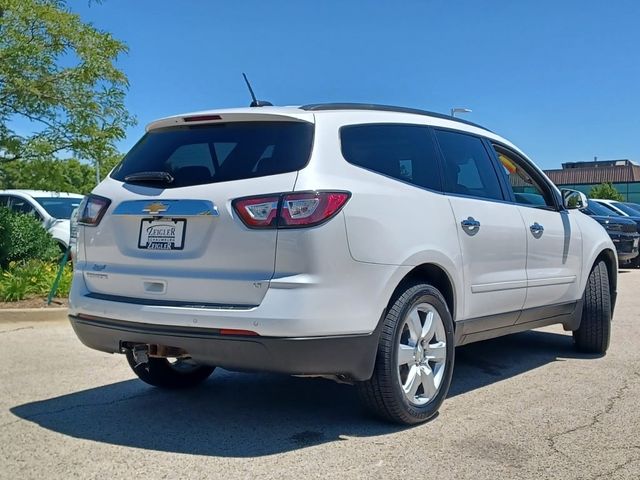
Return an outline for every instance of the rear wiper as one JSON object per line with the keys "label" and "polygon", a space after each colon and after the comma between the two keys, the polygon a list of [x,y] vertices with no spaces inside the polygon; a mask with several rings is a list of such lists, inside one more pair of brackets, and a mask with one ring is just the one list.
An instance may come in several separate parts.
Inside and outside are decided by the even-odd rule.
{"label": "rear wiper", "polygon": [[134,183],[139,182],[158,182],[168,184],[172,183],[174,180],[173,176],[167,172],[163,171],[147,171],[145,172],[140,172],[128,175],[125,178],[125,182],[130,182]]}

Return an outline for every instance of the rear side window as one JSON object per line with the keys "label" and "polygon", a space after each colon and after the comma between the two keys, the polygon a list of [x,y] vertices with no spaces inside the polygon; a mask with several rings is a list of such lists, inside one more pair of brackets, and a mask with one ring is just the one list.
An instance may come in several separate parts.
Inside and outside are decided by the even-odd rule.
{"label": "rear side window", "polygon": [[80,198],[43,197],[35,197],[34,199],[46,210],[48,214],[57,219],[70,219],[73,211],[79,206],[82,199]]}
{"label": "rear side window", "polygon": [[168,128],[149,132],[133,147],[111,174],[112,178],[123,182],[128,175],[146,172],[167,172],[175,179],[169,184],[162,184],[163,189],[251,178],[296,171],[304,167],[309,160],[313,138],[313,125],[305,122],[234,122],[211,125]]}
{"label": "rear side window", "polygon": [[443,166],[445,182],[445,190],[448,192],[486,198],[503,200],[503,196],[498,177],[494,168],[491,158],[486,150],[482,141],[479,137],[456,132],[441,130],[436,130],[436,136],[445,161]]}
{"label": "rear side window", "polygon": [[416,125],[392,124],[368,124],[347,126],[341,128],[342,154],[349,163],[426,188],[437,190],[441,190],[440,175],[436,153],[431,133],[428,127]]}

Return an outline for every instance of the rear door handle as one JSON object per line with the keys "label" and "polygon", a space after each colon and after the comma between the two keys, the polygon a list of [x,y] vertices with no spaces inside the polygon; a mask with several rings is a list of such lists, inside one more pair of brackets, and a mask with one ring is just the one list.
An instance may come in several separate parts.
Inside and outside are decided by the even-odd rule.
{"label": "rear door handle", "polygon": [[530,226],[530,228],[531,232],[535,235],[541,235],[544,231],[544,227],[536,222],[534,222],[534,224]]}
{"label": "rear door handle", "polygon": [[461,222],[461,226],[465,229],[469,230],[473,230],[480,227],[481,226],[480,222],[476,220],[472,217],[468,217],[466,220],[462,220]]}

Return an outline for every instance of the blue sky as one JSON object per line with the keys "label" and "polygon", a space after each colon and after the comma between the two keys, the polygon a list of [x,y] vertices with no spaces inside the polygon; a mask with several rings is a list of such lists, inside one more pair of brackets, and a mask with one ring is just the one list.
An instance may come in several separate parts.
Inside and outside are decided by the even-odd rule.
{"label": "blue sky", "polygon": [[329,0],[303,1],[222,1],[106,0],[101,3],[70,0],[70,9],[128,44],[130,51],[118,61],[131,82],[127,105],[140,123],[129,130],[127,139],[119,145],[124,152],[141,136],[145,124],[158,117],[201,109],[248,105],[250,100],[240,72],[246,71],[259,98],[281,105],[339,101],[383,103],[447,112],[452,107],[468,107],[474,111],[464,117],[487,127],[515,142],[543,168],[559,168],[561,162],[593,159],[630,158],[640,163],[640,2],[636,0],[529,1],[491,0],[368,1]]}

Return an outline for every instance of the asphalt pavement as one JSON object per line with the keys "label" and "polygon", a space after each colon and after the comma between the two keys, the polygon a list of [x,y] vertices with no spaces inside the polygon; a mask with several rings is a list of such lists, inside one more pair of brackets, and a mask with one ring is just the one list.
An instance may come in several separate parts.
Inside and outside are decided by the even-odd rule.
{"label": "asphalt pavement", "polygon": [[145,385],[134,377],[122,356],[105,354],[83,347],[66,321],[0,322],[0,478],[14,479],[101,478],[288,478],[517,479],[640,479],[640,270],[622,270],[619,277],[619,299],[614,320],[611,348],[604,358],[581,354],[573,350],[571,335],[556,326],[457,348],[453,387],[438,416],[422,426],[403,428],[373,420],[360,408],[353,388],[326,380],[217,371],[202,387],[185,392],[164,392]]}

